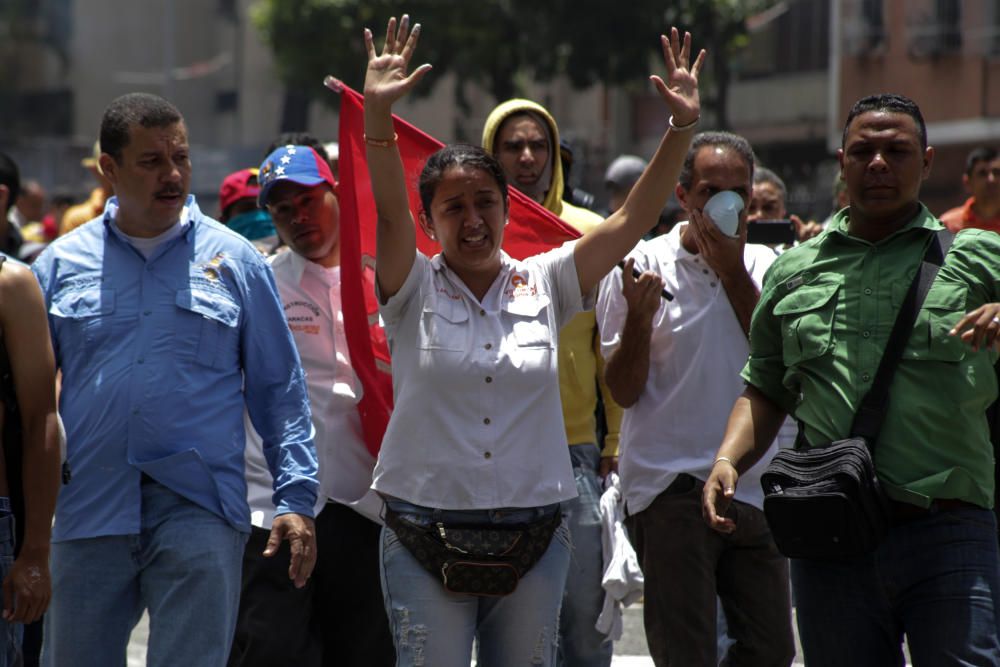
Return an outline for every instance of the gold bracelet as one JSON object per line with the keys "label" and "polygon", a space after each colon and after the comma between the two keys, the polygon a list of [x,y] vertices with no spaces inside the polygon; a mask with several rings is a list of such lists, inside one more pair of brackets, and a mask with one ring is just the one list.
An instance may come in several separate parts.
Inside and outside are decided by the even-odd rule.
{"label": "gold bracelet", "polygon": [[369,137],[364,133],[363,136],[365,143],[369,146],[381,148],[388,148],[396,144],[399,136],[394,131],[392,139],[376,139]]}
{"label": "gold bracelet", "polygon": [[720,462],[726,462],[735,469],[736,467],[733,461],[729,457],[725,456],[718,456],[713,463],[713,467]]}
{"label": "gold bracelet", "polygon": [[687,124],[679,126],[674,123],[673,115],[671,115],[668,121],[669,128],[674,131],[678,132],[682,132],[687,131],[694,129],[697,125],[700,119],[700,115],[692,121]]}

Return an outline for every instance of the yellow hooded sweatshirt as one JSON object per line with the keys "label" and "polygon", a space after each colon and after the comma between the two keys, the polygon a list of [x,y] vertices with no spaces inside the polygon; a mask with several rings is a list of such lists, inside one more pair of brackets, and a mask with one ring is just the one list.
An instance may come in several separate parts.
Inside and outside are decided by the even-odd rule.
{"label": "yellow hooded sweatshirt", "polygon": [[[567,438],[570,445],[596,443],[596,412],[598,384],[603,398],[607,429],[602,456],[617,456],[622,410],[613,400],[603,378],[604,363],[599,351],[600,339],[593,310],[578,313],[560,332],[558,346],[558,364],[561,400]],[[550,140],[551,182],[542,205],[581,233],[585,233],[603,221],[599,215],[563,201],[563,172],[560,158],[558,129],[554,119],[544,107],[532,101],[521,99],[511,99],[497,106],[488,117],[483,131],[482,146],[488,152],[495,154],[494,144],[496,135],[504,120],[513,114],[529,111],[546,121]]]}

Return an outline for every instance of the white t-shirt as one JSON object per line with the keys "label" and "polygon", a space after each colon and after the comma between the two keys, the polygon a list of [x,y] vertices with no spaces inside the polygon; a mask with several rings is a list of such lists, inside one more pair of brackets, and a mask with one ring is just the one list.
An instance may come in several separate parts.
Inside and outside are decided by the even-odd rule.
{"label": "white t-shirt", "polygon": [[[315,432],[320,484],[317,500],[317,511],[330,499],[346,505],[377,522],[382,501],[370,489],[375,459],[365,445],[357,404],[363,393],[363,388],[351,366],[344,328],[340,291],[340,267],[325,268],[290,251],[274,256],[271,263],[288,324],[296,344],[304,370]],[[273,520],[272,479],[264,458],[261,439],[245,414],[247,436],[246,465],[251,521],[254,526],[269,528]]]}
{"label": "white t-shirt", "polygon": [[[650,364],[647,382],[635,405],[625,411],[621,429],[619,471],[628,512],[632,515],[646,508],[681,472],[706,480],[722,440],[732,407],[744,388],[740,373],[748,357],[749,345],[717,274],[697,255],[691,254],[680,244],[681,223],[665,235],[640,244],[630,254],[638,271],[650,270],[661,276],[674,301],[662,301],[654,317],[650,346]],[[602,282],[596,311],[603,355],[608,360],[619,345],[628,307],[622,295],[621,270],[616,269]],[[767,246],[747,244],[744,253],[745,267],[759,288],[765,272],[776,256]],[[774,447],[762,461],[740,478],[736,499],[761,507],[763,498],[758,477]]]}
{"label": "white t-shirt", "polygon": [[540,506],[570,499],[576,495],[560,403],[556,347],[559,329],[584,307],[571,243],[521,262],[502,254],[502,269],[481,304],[439,255],[430,260],[419,252],[403,287],[380,308],[391,350],[395,405],[375,469],[374,488],[381,493],[424,506],[446,509],[481,509]]}
{"label": "white t-shirt", "polygon": [[177,223],[155,237],[140,237],[128,235],[122,231],[114,220],[112,223],[119,233],[148,260],[156,249],[166,242],[171,240],[183,234],[190,225],[189,215],[189,210],[186,205],[182,210]]}

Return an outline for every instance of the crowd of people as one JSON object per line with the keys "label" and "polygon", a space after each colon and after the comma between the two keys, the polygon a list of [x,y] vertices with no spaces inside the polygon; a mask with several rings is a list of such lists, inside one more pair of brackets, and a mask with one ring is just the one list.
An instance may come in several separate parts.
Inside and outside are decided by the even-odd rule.
{"label": "crowd of people", "polygon": [[[257,167],[240,167],[220,183],[218,221],[202,212],[190,191],[191,166],[185,118],[169,101],[143,92],[124,95],[108,105],[88,168],[99,183],[85,203],[46,212],[40,188],[0,153],[0,429],[0,574],[4,578],[0,665],[122,665],[131,632],[145,611],[149,616],[148,665],[338,665],[467,666],[475,646],[478,665],[610,666],[612,656],[602,579],[608,566],[601,506],[605,486],[619,492],[627,535],[644,582],[643,613],[649,652],[657,665],[789,665],[794,658],[793,607],[807,665],[902,665],[904,635],[916,665],[1000,665],[1000,590],[994,452],[987,413],[998,394],[995,368],[1000,332],[1000,156],[985,146],[970,153],[963,180],[970,199],[937,219],[919,200],[935,156],[917,103],[896,94],[869,96],[853,104],[844,127],[834,216],[820,224],[789,212],[785,184],[740,135],[700,130],[698,77],[705,54],[676,29],[662,38],[665,77],[651,76],[669,120],[654,156],[620,156],[606,170],[609,205],[603,216],[578,204],[590,200],[567,186],[558,123],[546,107],[525,98],[501,102],[485,121],[481,145],[449,145],[429,156],[417,184],[406,178],[391,112],[431,67],[411,67],[422,27],[390,19],[381,48],[367,30],[363,145],[377,219],[374,295],[392,357],[393,409],[384,436],[373,443],[358,406],[370,391],[353,366],[341,287],[342,216],[335,154],[306,133],[278,136]],[[850,558],[788,559],[778,550],[764,512],[760,474],[780,447],[811,448],[848,436],[856,410],[870,387],[907,286],[927,247],[943,227],[956,234],[903,350],[874,461],[892,517],[887,536],[872,552]],[[567,224],[580,238],[519,260],[502,249],[514,189]],[[735,234],[728,234],[706,210],[720,192],[739,201]],[[753,224],[786,220],[790,242],[748,243]],[[419,250],[418,234],[440,248],[430,257]]]}

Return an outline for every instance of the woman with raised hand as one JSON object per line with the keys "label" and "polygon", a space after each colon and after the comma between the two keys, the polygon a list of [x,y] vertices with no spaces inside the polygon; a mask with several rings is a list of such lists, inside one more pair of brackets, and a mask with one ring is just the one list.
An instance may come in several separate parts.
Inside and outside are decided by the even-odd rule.
{"label": "woman with raised hand", "polygon": [[428,64],[408,71],[421,29],[405,16],[389,21],[381,54],[376,51],[371,31],[364,31],[369,63],[364,87],[367,157],[377,212],[376,290],[392,356],[395,405],[375,471],[373,486],[386,500],[381,556],[383,592],[400,665],[468,666],[473,638],[478,636],[478,664],[488,667],[555,663],[559,608],[570,559],[568,532],[560,519],[560,503],[576,495],[560,409],[555,348],[559,329],[579,310],[592,306],[595,286],[642,237],[674,188],[699,112],[697,78],[705,51],[691,63],[690,34],[661,37],[667,78],[650,77],[672,113],[659,148],[623,206],[603,223],[576,241],[519,262],[500,250],[508,214],[508,191],[502,168],[493,157],[474,145],[447,146],[430,157],[419,179],[420,226],[443,250],[431,259],[418,252],[406,181],[392,125],[392,106],[431,69]]}

